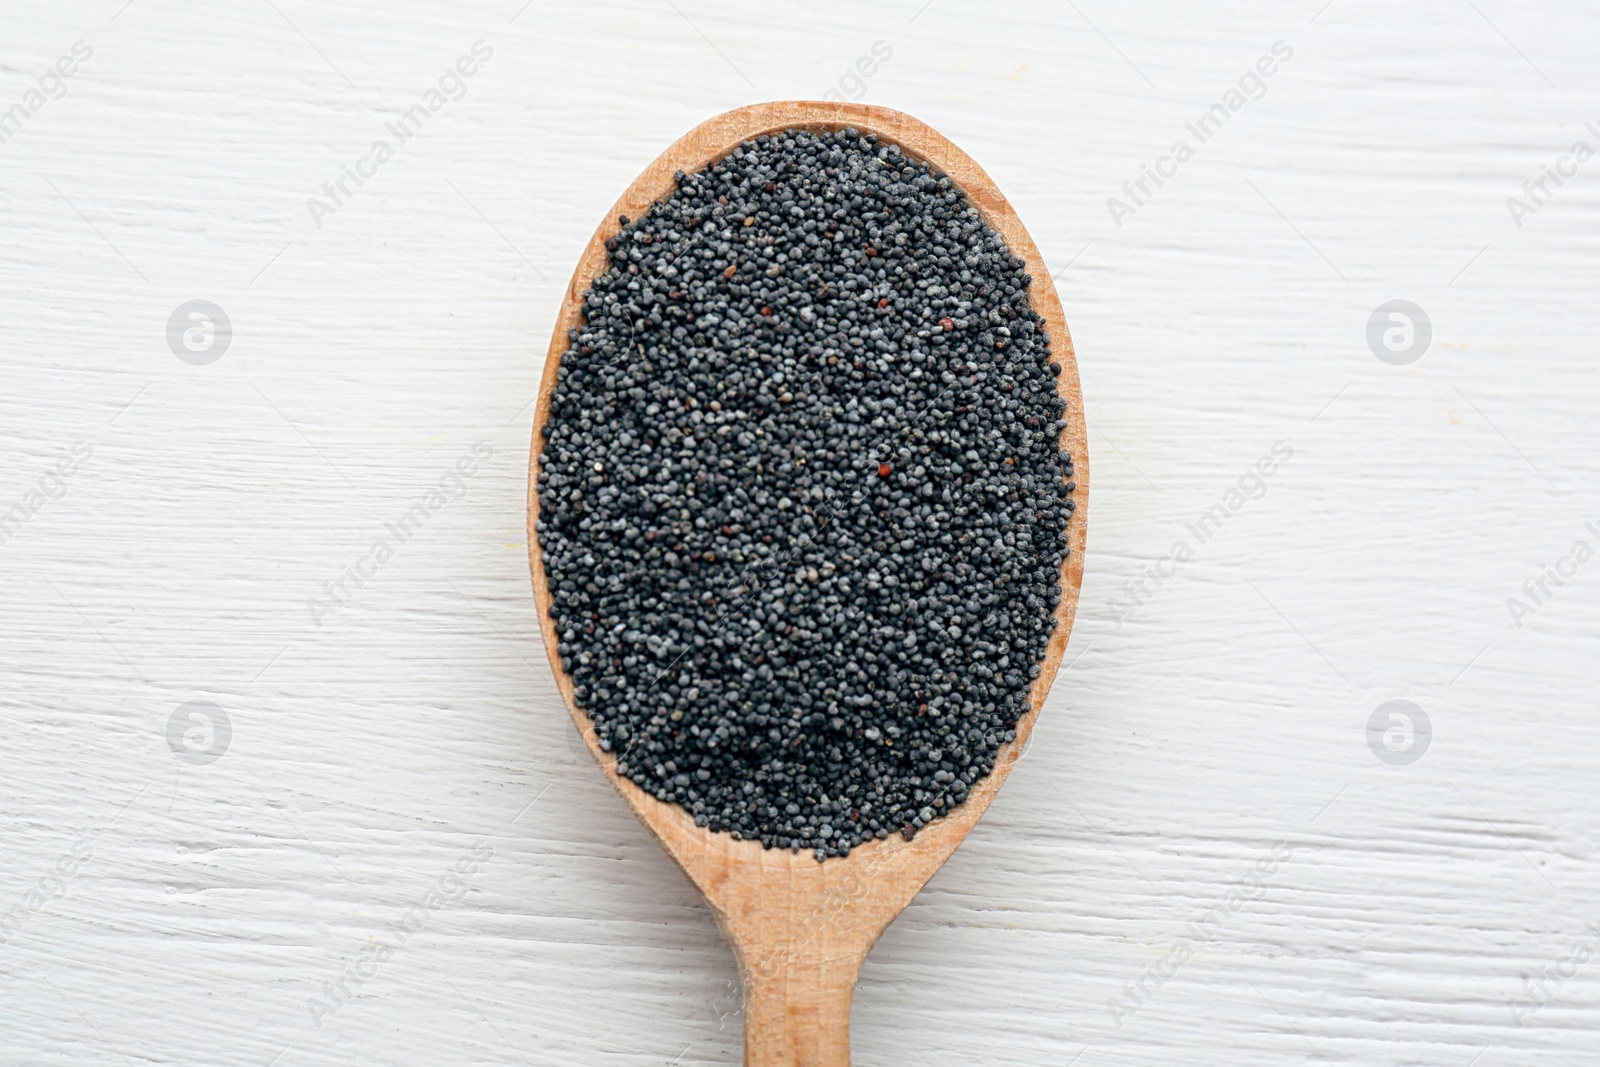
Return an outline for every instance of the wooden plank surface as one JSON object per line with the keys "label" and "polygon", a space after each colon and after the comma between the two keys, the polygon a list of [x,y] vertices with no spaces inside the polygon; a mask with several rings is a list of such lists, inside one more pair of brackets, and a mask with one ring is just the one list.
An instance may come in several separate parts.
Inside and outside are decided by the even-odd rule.
{"label": "wooden plank surface", "polygon": [[[602,3],[193,5],[115,0],[81,7],[12,3],[0,41],[0,435],[0,683],[0,1061],[33,1064],[737,1064],[741,1042],[734,961],[698,896],[595,771],[566,717],[538,641],[522,523],[531,406],[563,285],[603,210],[664,146],[710,115],[747,102],[840,94],[912,113],[961,145],[1003,189],[1052,266],[1078,353],[1095,467],[1094,523],[1073,643],[1029,748],[985,819],[867,958],[851,1018],[857,1063],[1586,1065],[1600,1045],[1594,684],[1600,525],[1587,405],[1600,397],[1593,352],[1600,161],[1600,107],[1591,55],[1600,15],[1578,4],[1083,5]],[[1396,299],[1424,310],[1432,339],[1414,362],[1384,362],[1368,344],[1369,318]],[[1432,731],[1421,757],[1401,763],[1368,721],[1394,699],[1422,708]],[[230,338],[184,317],[198,299],[223,309]]]}

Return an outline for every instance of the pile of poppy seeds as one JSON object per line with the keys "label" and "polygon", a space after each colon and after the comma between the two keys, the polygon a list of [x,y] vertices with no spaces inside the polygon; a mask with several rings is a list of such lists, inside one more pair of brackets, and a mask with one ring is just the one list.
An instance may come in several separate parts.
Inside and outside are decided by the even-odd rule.
{"label": "pile of poppy seeds", "polygon": [[761,135],[697,174],[676,174],[676,189],[606,242],[610,264],[588,290],[549,405],[538,475],[539,533],[562,666],[619,774],[693,814],[697,825],[824,858],[897,831],[908,836],[963,801],[1014,734],[1054,626],[1073,490],[1071,457],[1059,450],[1064,410],[1042,317],[1030,308],[1025,267],[950,180],[873,136],[846,131]]}

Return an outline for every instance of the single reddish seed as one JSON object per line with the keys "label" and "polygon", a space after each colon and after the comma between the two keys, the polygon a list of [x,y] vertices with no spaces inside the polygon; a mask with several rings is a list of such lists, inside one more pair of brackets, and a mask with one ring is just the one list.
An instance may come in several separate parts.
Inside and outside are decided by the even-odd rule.
{"label": "single reddish seed", "polygon": [[889,302],[887,296],[879,300],[876,307],[882,308],[886,307]]}
{"label": "single reddish seed", "polygon": [[769,307],[763,306],[760,310],[761,315],[769,317],[773,315],[773,310]]}
{"label": "single reddish seed", "polygon": [[887,463],[880,463],[878,469],[878,475],[885,478],[889,476],[892,470],[891,464]]}
{"label": "single reddish seed", "polygon": [[944,330],[948,331],[954,329],[954,323],[952,319],[946,317],[939,320],[939,324]]}
{"label": "single reddish seed", "polygon": [[731,279],[736,272],[736,266],[731,266],[731,265],[724,270],[723,275],[726,278]]}

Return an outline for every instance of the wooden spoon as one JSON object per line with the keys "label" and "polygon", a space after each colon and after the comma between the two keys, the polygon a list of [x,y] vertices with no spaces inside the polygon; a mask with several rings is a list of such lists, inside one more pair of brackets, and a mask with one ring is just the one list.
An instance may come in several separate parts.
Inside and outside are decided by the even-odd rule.
{"label": "wooden spoon", "polygon": [[[994,798],[1023,748],[1066,648],[1082,577],[1088,479],[1086,432],[1073,348],[1050,273],[1018,217],[987,174],[958,147],[922,122],[892,109],[849,103],[790,101],[748,106],[718,115],[692,130],[648,166],[610,209],[576,265],[550,342],[534,418],[528,506],[528,536],[534,596],[551,666],[574,722],[611,783],[705,898],[737,957],[744,987],[745,1064],[749,1067],[848,1067],[850,1001],[860,965],[878,937],[968,834]],[[818,862],[809,851],[774,849],[697,827],[688,811],[652,796],[615,772],[616,755],[600,750],[592,723],[573,698],[573,683],[561,666],[550,595],[537,535],[539,456],[560,360],[568,345],[568,331],[581,326],[583,293],[608,264],[604,242],[619,231],[618,215],[637,219],[675,188],[674,171],[697,172],[753,137],[790,128],[827,132],[845,127],[873,133],[954,180],[1031,274],[1030,304],[1045,320],[1068,422],[1062,442],[1074,460],[1076,510],[1069,525],[1069,552],[1062,566],[1058,623],[1030,691],[1031,709],[1017,724],[1017,738],[1000,749],[992,772],[974,786],[965,801],[906,841],[899,833],[855,847],[849,855]]]}

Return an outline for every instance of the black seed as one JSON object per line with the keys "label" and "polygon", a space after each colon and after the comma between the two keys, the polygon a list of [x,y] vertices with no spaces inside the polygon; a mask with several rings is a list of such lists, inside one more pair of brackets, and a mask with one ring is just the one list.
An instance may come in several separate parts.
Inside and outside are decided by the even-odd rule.
{"label": "black seed", "polygon": [[949,179],[850,129],[823,135],[792,131],[759,137],[699,173],[675,175],[678,188],[606,242],[610,264],[584,295],[584,321],[562,358],[539,462],[540,537],[562,660],[605,748],[619,754],[618,771],[714,831],[826,858],[898,830],[907,837],[965,800],[1015,729],[1052,630],[1072,494],[1072,458],[1061,450],[1062,407],[1043,319],[1030,308],[1023,266]]}

